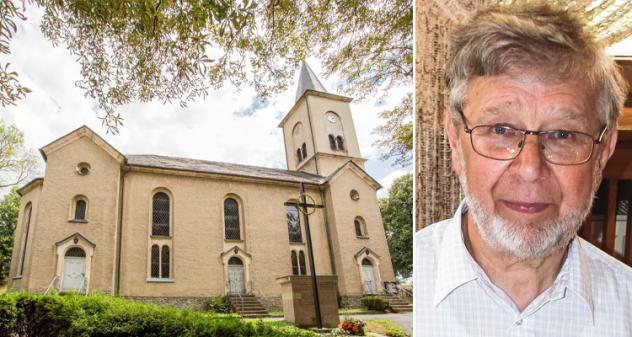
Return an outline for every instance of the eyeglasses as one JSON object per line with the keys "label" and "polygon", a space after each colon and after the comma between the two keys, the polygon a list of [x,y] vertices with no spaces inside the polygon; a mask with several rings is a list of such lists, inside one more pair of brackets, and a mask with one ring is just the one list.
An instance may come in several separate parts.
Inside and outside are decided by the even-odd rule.
{"label": "eyeglasses", "polygon": [[591,158],[595,144],[600,144],[608,127],[604,126],[597,138],[583,132],[563,130],[535,131],[520,129],[504,124],[484,125],[479,125],[470,129],[467,125],[463,113],[459,111],[463,119],[465,132],[469,134],[471,143],[475,152],[484,157],[497,160],[513,160],[518,156],[524,147],[527,135],[534,135],[538,137],[538,144],[546,161],[558,165],[576,165],[585,163]]}

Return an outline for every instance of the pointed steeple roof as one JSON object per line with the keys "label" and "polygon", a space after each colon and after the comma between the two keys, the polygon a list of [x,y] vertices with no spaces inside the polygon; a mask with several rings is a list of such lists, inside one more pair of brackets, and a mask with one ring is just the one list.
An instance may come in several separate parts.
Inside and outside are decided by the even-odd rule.
{"label": "pointed steeple roof", "polygon": [[299,100],[306,90],[313,90],[323,92],[327,93],[327,91],[317,77],[313,71],[309,66],[306,61],[302,61],[296,96],[295,102]]}

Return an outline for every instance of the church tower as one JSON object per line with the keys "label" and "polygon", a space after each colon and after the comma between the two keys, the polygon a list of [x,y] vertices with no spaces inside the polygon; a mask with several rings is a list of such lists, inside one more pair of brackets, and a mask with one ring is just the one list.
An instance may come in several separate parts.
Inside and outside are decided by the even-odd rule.
{"label": "church tower", "polygon": [[364,169],[364,160],[361,156],[350,108],[351,98],[329,93],[324,87],[307,63],[303,60],[301,68],[294,105],[278,125],[283,129],[287,163],[288,169],[306,172],[323,176],[327,176],[349,161],[353,161]]}

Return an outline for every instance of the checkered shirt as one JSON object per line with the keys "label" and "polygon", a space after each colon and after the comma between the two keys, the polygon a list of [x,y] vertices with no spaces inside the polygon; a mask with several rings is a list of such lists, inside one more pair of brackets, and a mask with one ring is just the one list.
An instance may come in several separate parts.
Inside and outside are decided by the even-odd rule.
{"label": "checkered shirt", "polygon": [[467,205],[463,202],[453,218],[431,225],[415,234],[414,278],[414,337],[482,336],[486,337],[523,336],[544,337],[548,336],[563,337],[597,336],[601,337],[632,336],[632,269],[579,237],[572,240],[566,259],[559,274],[551,286],[536,298],[521,312],[507,295],[491,281],[482,269],[472,258],[465,246],[461,229],[461,217],[467,210]]}

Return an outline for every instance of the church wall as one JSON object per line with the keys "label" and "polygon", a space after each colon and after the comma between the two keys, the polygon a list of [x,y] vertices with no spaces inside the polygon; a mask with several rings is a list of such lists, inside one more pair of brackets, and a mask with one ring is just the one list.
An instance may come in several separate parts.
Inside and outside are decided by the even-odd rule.
{"label": "church wall", "polygon": [[[347,295],[361,295],[363,291],[361,273],[360,268],[354,255],[365,246],[379,255],[380,282],[395,280],[389,252],[375,190],[357,175],[349,170],[345,170],[331,182],[328,193],[332,204],[336,206],[332,212],[332,221],[331,225],[335,244],[335,258],[337,262],[336,269],[338,273],[340,288],[340,292]],[[363,217],[368,233],[367,237],[357,237],[355,232],[354,219],[358,216]],[[353,188],[359,192],[360,199],[355,201],[350,198],[350,192]]]}
{"label": "church wall", "polygon": [[[329,110],[335,112],[340,118],[344,132],[344,143],[346,151],[342,154],[353,157],[361,157],[355,129],[349,103],[329,98],[321,97],[313,95],[308,95],[307,98],[311,115],[312,126],[315,137],[315,145],[318,152],[331,153],[342,153],[332,151],[329,143],[328,134],[328,122],[326,118],[326,114]],[[327,173],[320,173],[323,175],[327,175]]]}
{"label": "church wall", "polygon": [[[114,242],[117,207],[119,164],[110,156],[91,141],[85,138],[80,138],[48,155],[45,176],[45,182],[42,189],[37,216],[34,220],[32,252],[37,258],[33,258],[28,289],[32,291],[44,291],[52,281],[56,271],[58,258],[56,254],[55,243],[76,232],[80,233],[96,245],[91,263],[90,282],[89,287],[91,291],[103,291],[108,292],[112,290],[112,282]],[[73,197],[81,195],[88,199],[87,223],[72,222]],[[91,167],[90,173],[84,176],[75,173],[79,162],[88,162]]]}
{"label": "church wall", "polygon": [[[288,160],[288,169],[295,170],[299,164],[296,151],[301,144],[295,144],[295,138],[305,141],[307,149],[307,158],[311,158],[315,152],[312,142],[312,129],[311,131],[305,100],[301,100],[287,119],[283,124],[284,138],[287,158]],[[292,134],[295,126],[298,122],[302,123],[302,128],[301,135],[297,137]],[[301,169],[303,171],[316,174],[316,171],[308,171]]]}
{"label": "church wall", "polygon": [[357,164],[364,169],[364,164],[365,160],[358,158],[352,158],[345,156],[336,156],[325,154],[320,153],[317,155],[318,159],[318,167],[322,175],[327,176],[329,175],[351,160]]}
{"label": "church wall", "polygon": [[[277,183],[258,183],[237,178],[229,180],[205,177],[133,171],[127,173],[125,181],[122,262],[121,294],[125,296],[156,297],[206,297],[225,294],[227,281],[222,256],[223,251],[230,257],[233,253],[232,247],[238,246],[251,256],[245,261],[246,279],[251,279],[255,295],[267,297],[280,296],[281,288],[275,279],[291,274],[290,249],[306,249],[306,245],[289,243],[284,203],[298,197],[298,187],[281,185]],[[152,192],[159,188],[167,191],[172,197],[172,213],[171,264],[172,280],[165,282],[147,281],[149,277],[151,204]],[[242,209],[241,218],[243,225],[242,236],[243,242],[224,242],[223,200],[226,195],[232,195],[240,200]],[[310,216],[315,251],[317,274],[331,274],[325,230],[321,210]],[[318,190],[309,191],[316,202],[320,201]],[[305,241],[304,224],[301,224]]]}
{"label": "church wall", "polygon": [[[10,280],[9,288],[20,290],[28,288],[28,283],[31,266],[33,234],[36,223],[37,213],[39,209],[39,200],[41,193],[41,184],[22,195],[20,203],[16,229],[15,232],[11,263],[9,275],[11,279]],[[31,218],[29,226],[29,236],[25,254],[23,272],[21,276],[18,276],[19,271],[20,259],[24,243],[25,227],[27,221],[27,217],[25,212],[26,208],[29,203],[31,204]]]}

